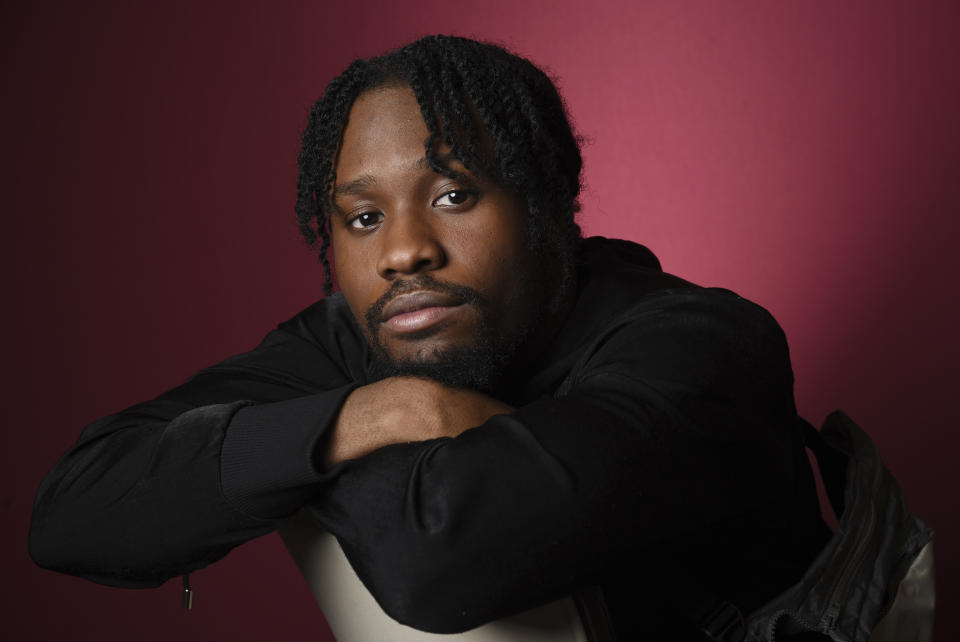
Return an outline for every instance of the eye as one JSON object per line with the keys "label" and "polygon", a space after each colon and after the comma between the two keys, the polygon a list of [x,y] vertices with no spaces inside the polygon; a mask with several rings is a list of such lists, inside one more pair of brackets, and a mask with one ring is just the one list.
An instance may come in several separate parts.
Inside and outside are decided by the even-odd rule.
{"label": "eye", "polygon": [[380,223],[383,219],[382,213],[373,211],[363,212],[348,221],[348,226],[354,229],[361,230],[370,228]]}
{"label": "eye", "polygon": [[463,205],[468,202],[477,195],[469,190],[458,189],[449,191],[437,198],[433,203],[434,206],[443,207],[457,207]]}

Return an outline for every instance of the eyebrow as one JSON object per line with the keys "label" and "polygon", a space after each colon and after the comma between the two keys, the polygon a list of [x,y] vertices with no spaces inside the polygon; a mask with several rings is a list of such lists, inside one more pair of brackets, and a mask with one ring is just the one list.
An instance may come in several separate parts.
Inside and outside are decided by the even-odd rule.
{"label": "eyebrow", "polygon": [[[348,195],[359,195],[363,193],[368,189],[376,184],[377,180],[374,176],[368,174],[360,176],[356,179],[336,185],[331,192],[331,201],[334,202],[341,196]],[[419,169],[434,170],[428,158],[425,156],[420,158],[410,166],[414,169]],[[436,157],[436,161],[442,165],[447,166],[451,160],[459,160],[451,154],[445,154]],[[457,179],[469,179],[468,175],[462,172],[448,169],[451,176]]]}
{"label": "eyebrow", "polygon": [[333,189],[331,195],[331,201],[336,201],[339,196],[346,195],[357,195],[362,193],[368,188],[372,186],[376,183],[376,179],[371,175],[364,175],[356,179],[345,183],[336,185]]}

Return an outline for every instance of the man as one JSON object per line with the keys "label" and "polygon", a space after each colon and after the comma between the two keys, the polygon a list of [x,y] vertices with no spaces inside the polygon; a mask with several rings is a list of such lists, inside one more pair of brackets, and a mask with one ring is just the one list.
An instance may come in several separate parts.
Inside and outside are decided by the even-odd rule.
{"label": "man", "polygon": [[766,312],[728,291],[701,288],[663,273],[649,250],[625,241],[581,237],[574,220],[580,183],[581,155],[555,87],[537,67],[499,48],[459,38],[428,37],[381,58],[357,61],[332,83],[310,114],[300,158],[297,215],[308,241],[317,242],[330,287],[329,247],[341,289],[279,326],[256,349],[202,371],[174,390],[92,424],[52,471],[37,494],[30,551],[40,565],[118,586],[152,586],[215,561],[239,543],[271,531],[303,506],[337,537],[355,570],[388,614],[426,632],[458,632],[598,584],[620,640],[696,638],[690,612],[703,595],[716,595],[748,612],[796,580],[827,538],[796,423],[788,353],[782,332]]}

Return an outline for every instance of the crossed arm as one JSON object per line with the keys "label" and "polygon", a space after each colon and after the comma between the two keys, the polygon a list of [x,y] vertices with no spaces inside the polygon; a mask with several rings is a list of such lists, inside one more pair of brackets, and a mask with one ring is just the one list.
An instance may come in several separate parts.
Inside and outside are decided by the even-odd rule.
{"label": "crossed arm", "polygon": [[484,424],[491,416],[513,412],[514,408],[485,394],[472,390],[450,388],[430,380],[411,377],[393,377],[355,389],[346,399],[325,442],[320,444],[320,462],[327,468],[344,461],[361,457],[387,445],[422,441],[444,437],[456,437],[466,430]]}
{"label": "crossed arm", "polygon": [[449,389],[428,381],[400,377],[362,386],[334,353],[342,339],[309,342],[295,325],[271,334],[258,349],[207,370],[163,396],[93,423],[50,473],[38,493],[31,533],[31,553],[40,565],[117,586],[151,586],[219,559],[236,545],[268,532],[305,504],[339,540],[357,572],[390,615],[417,628],[440,632],[458,631],[559,597],[598,578],[657,542],[776,500],[790,481],[791,380],[781,332],[766,314],[728,298],[690,296],[653,304],[602,337],[561,397],[544,397],[515,409],[477,392]]}

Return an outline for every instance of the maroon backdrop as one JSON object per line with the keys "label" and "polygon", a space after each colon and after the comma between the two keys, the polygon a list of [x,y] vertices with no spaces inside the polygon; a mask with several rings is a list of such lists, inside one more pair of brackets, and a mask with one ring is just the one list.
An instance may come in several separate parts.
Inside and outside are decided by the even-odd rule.
{"label": "maroon backdrop", "polygon": [[960,628],[949,614],[960,607],[955,400],[960,371],[957,235],[960,231],[960,97],[956,71],[960,22],[955,2],[609,2],[599,7],[577,2],[366,2],[357,10],[320,2],[159,2],[5,3],[0,11],[3,85],[3,265],[4,417],[0,496],[4,554],[0,558],[0,638],[7,640],[328,640],[322,618],[275,534],[241,547],[220,563],[195,574],[196,610],[179,610],[176,581],[152,592],[109,589],[34,568],[25,551],[32,496],[44,474],[87,422],[179,383],[194,370],[252,346],[270,328],[319,296],[319,265],[297,238],[292,212],[298,138],[309,106],[332,76],[356,56],[373,54],[427,33],[443,32],[501,41],[557,75],[579,131],[587,138],[583,224],[588,233],[623,236],[646,243],[659,254],[667,270],[704,284],[730,287],[768,307],[783,324],[792,345],[800,410],[814,421],[841,406],[872,433],[916,510],[936,528],[940,601],[939,640],[960,639]]}

